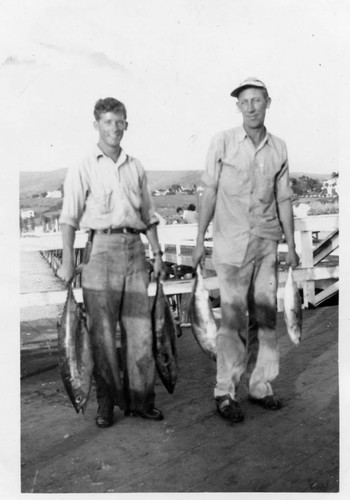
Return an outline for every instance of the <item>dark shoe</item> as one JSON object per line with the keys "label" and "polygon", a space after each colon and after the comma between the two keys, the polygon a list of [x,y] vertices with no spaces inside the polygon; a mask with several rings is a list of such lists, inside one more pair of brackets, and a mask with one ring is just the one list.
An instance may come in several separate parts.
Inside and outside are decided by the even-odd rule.
{"label": "dark shoe", "polygon": [[269,395],[262,398],[255,398],[250,396],[249,399],[251,402],[259,405],[266,409],[274,410],[278,410],[282,408],[282,402],[280,398],[278,396],[274,395]]}
{"label": "dark shoe", "polygon": [[244,415],[237,401],[232,399],[230,395],[225,395],[215,398],[216,403],[217,411],[222,417],[229,420],[234,423],[244,421]]}
{"label": "dark shoe", "polygon": [[160,421],[164,419],[164,417],[161,411],[156,408],[152,408],[151,410],[145,412],[133,410],[127,410],[124,412],[125,416],[138,416],[147,419],[158,421]]}
{"label": "dark shoe", "polygon": [[104,428],[109,427],[113,425],[113,408],[110,410],[106,410],[106,409],[99,406],[97,412],[96,421],[95,419],[97,427]]}

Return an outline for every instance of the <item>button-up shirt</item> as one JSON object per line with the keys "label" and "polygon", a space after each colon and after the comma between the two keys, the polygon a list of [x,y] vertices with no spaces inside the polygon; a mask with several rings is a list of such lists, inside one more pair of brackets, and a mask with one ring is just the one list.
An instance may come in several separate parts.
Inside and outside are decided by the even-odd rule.
{"label": "button-up shirt", "polygon": [[102,152],[97,145],[95,150],[78,165],[68,169],[64,185],[64,198],[62,210],[59,222],[63,224],[69,224],[75,228],[104,229],[112,227],[130,227],[143,231],[148,228],[151,224],[158,223],[144,168],[138,160],[128,155],[122,149],[116,163]]}
{"label": "button-up shirt", "polygon": [[213,225],[213,257],[215,262],[240,266],[245,256],[249,240],[250,234],[278,241],[283,235],[278,217],[277,204],[289,199],[292,193],[290,187],[287,150],[284,141],[267,132],[257,149],[242,126],[219,133],[213,138],[207,155],[206,170],[202,176],[202,180],[205,185],[216,190],[217,194]]}

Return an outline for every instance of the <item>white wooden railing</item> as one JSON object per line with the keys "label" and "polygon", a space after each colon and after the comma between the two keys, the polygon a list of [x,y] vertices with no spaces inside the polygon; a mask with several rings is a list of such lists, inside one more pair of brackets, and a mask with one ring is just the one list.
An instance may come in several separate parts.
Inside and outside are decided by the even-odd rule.
{"label": "white wooden railing", "polygon": [[[295,271],[295,278],[298,284],[299,288],[303,289],[303,304],[305,308],[311,305],[317,306],[338,290],[339,266],[335,258],[324,266],[324,260],[337,252],[338,244],[338,237],[339,217],[336,215],[311,216],[300,218],[295,218],[295,232],[296,248],[300,258],[300,265]],[[159,241],[164,252],[164,260],[179,265],[192,265],[191,247],[194,247],[197,234],[197,224],[158,225]],[[20,249],[25,252],[34,251],[53,251],[62,249],[61,233],[47,233],[39,236],[25,236],[21,238]],[[33,305],[42,305],[63,303],[66,295],[63,290],[21,294],[21,307],[27,307]],[[169,295],[177,295],[190,292],[192,288],[192,279],[166,281],[164,285],[165,292]],[[211,276],[206,278],[206,284],[209,290],[218,290],[217,278],[213,273],[213,265],[210,257],[207,257],[205,266]],[[279,311],[283,310],[283,291],[287,273],[282,269],[279,273],[279,286],[277,298]],[[77,231],[75,242],[75,248],[84,248],[87,238],[87,232]],[[312,235],[316,233],[322,235],[331,235],[328,243],[318,250],[324,239],[316,245]],[[206,234],[207,240],[205,244],[209,251],[212,247],[212,225],[210,225]],[[282,243],[278,246],[281,257],[287,250],[286,245]],[[77,300],[82,301],[81,288],[74,290]],[[149,295],[155,295],[155,284],[151,283],[149,287]],[[147,238],[142,235],[143,242],[147,245]],[[149,247],[148,252],[151,257],[152,253]],[[322,292],[315,293],[318,288]]]}

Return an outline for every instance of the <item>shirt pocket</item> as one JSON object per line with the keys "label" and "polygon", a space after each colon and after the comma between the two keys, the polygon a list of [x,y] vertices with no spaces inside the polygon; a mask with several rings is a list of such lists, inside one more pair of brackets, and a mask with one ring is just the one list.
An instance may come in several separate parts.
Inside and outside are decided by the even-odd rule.
{"label": "shirt pocket", "polygon": [[255,183],[256,195],[260,202],[268,204],[271,203],[275,195],[274,177],[273,173],[263,166],[259,166],[255,171]]}
{"label": "shirt pocket", "polygon": [[94,216],[105,215],[111,212],[111,208],[112,194],[112,190],[106,190],[108,191],[90,193],[87,199],[86,205],[89,210]]}
{"label": "shirt pocket", "polygon": [[229,195],[238,196],[243,194],[249,186],[250,179],[249,176],[249,169],[225,162],[222,167],[220,178],[220,187]]}

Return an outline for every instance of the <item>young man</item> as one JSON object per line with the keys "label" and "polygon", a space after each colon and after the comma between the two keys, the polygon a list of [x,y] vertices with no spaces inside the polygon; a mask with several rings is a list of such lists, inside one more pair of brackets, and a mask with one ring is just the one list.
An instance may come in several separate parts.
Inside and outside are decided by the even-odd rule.
{"label": "young man", "polygon": [[[68,170],[64,187],[64,201],[60,219],[63,241],[63,261],[57,275],[68,285],[74,275],[74,246],[75,232],[79,227],[88,228],[93,239],[91,255],[82,272],[82,285],[94,360],[94,374],[98,407],[96,423],[100,428],[113,425],[113,408],[116,404],[127,413],[155,420],[163,419],[162,412],[154,407],[154,388],[155,364],[152,352],[152,335],[148,293],[148,270],[140,233],[145,231],[155,257],[154,276],[158,277],[162,271],[162,253],[159,246],[156,226],[158,222],[148,187],[146,175],[140,162],[123,151],[120,144],[128,126],[126,109],[123,103],[113,98],[97,100],[94,110],[95,120],[94,124],[99,136],[98,144],[90,154],[76,167]],[[116,321],[120,322],[122,350],[122,367],[119,366],[115,343]]]}
{"label": "young man", "polygon": [[[213,139],[207,156],[206,171],[201,178],[206,186],[202,199],[196,248],[193,254],[193,263],[195,267],[205,258],[204,237],[209,223],[213,216],[213,256],[220,289],[222,318],[217,340],[217,375],[214,393],[218,414],[234,422],[243,421],[244,415],[237,401],[237,389],[241,376],[246,368],[250,399],[268,409],[275,410],[282,407],[281,399],[274,394],[271,383],[279,373],[279,358],[276,334],[277,256],[277,246],[283,230],[288,247],[286,263],[294,267],[298,265],[299,259],[295,249],[293,220],[287,151],[284,142],[267,131],[264,124],[266,111],[271,102],[266,86],[255,78],[248,78],[234,89],[231,95],[237,99],[237,106],[243,117],[243,126],[219,133]],[[246,329],[246,312],[250,313],[247,336],[243,333]]]}
{"label": "young man", "polygon": [[186,223],[185,216],[185,212],[182,207],[178,207],[176,210],[176,218],[174,222],[175,223],[179,223],[183,224]]}

